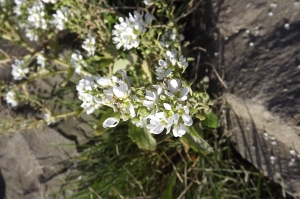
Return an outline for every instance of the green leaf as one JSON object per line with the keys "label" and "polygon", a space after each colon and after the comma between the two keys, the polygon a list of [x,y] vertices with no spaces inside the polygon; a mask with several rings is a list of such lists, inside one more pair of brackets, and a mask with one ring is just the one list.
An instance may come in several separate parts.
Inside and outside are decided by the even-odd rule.
{"label": "green leaf", "polygon": [[153,137],[148,130],[149,129],[144,128],[144,129],[138,127],[133,124],[130,123],[129,126],[129,137],[135,142],[136,142],[139,148],[152,151],[156,149],[157,144],[155,139]]}
{"label": "green leaf", "polygon": [[187,144],[188,147],[191,148],[195,151],[201,153],[208,154],[213,152],[213,148],[200,136],[200,134],[202,131],[202,130],[199,125],[195,125],[191,127],[188,127],[188,132],[181,137],[181,141],[182,141]]}
{"label": "green leaf", "polygon": [[136,54],[132,53],[130,55],[129,53],[126,57],[126,59],[132,64],[130,65],[134,65],[137,61],[138,57]]}
{"label": "green leaf", "polygon": [[175,185],[176,181],[176,175],[174,171],[172,175],[172,176],[169,182],[168,182],[166,187],[163,193],[162,199],[170,199],[174,198],[173,195]]}
{"label": "green leaf", "polygon": [[112,73],[114,74],[118,71],[122,69],[126,69],[129,64],[130,66],[131,62],[129,60],[125,59],[120,59],[116,61],[115,61],[113,65],[113,69]]}
{"label": "green leaf", "polygon": [[102,135],[105,131],[107,129],[103,127],[103,123],[107,118],[111,117],[115,117],[116,115],[116,113],[112,110],[114,109],[110,108],[109,109],[102,113],[99,120],[98,120],[95,130],[95,135],[100,136],[98,135]]}
{"label": "green leaf", "polygon": [[209,113],[205,116],[205,120],[202,121],[202,124],[207,127],[212,128],[218,128],[219,126],[219,121],[217,115],[211,112]]}

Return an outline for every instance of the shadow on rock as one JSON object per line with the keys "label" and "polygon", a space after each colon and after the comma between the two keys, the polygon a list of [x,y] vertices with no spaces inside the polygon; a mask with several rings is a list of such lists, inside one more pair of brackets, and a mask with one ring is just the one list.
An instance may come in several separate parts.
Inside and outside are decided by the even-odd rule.
{"label": "shadow on rock", "polygon": [[0,171],[0,199],[5,199],[5,192],[6,186],[5,181],[2,175],[1,170]]}

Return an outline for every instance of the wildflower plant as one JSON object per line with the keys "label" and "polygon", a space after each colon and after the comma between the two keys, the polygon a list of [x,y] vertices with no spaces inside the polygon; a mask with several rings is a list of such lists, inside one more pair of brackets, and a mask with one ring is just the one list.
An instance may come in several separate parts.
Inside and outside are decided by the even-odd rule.
{"label": "wildflower plant", "polygon": [[[191,84],[182,77],[189,64],[183,53],[183,37],[180,33],[180,27],[176,22],[174,13],[167,9],[168,4],[163,1],[144,1],[145,9],[129,11],[126,15],[108,10],[110,6],[106,1],[99,4],[86,3],[82,4],[78,1],[29,1],[14,0],[14,2],[6,1],[1,20],[6,23],[1,29],[1,37],[14,43],[20,43],[29,53],[22,58],[14,58],[11,72],[14,82],[7,90],[6,101],[14,107],[18,106],[15,99],[34,104],[45,114],[44,122],[49,125],[55,123],[57,117],[70,113],[56,113],[52,111],[50,99],[41,101],[33,99],[27,87],[31,82],[38,81],[57,75],[64,79],[61,85],[65,85],[70,81],[76,88],[79,104],[78,110],[69,110],[73,113],[83,110],[88,114],[98,114],[100,110],[106,110],[108,117],[102,113],[102,127],[95,127],[103,133],[106,128],[115,127],[121,122],[128,122],[143,130],[145,134],[171,133],[176,137],[181,137],[187,133],[192,125],[204,119],[211,103],[207,94],[191,90]],[[63,31],[69,31],[78,35],[78,47],[68,52],[67,56],[61,57],[59,50],[59,33]],[[41,50],[37,50],[26,40],[33,41],[44,41],[46,46]],[[151,13],[150,8],[158,8],[157,13]],[[164,21],[168,20],[167,25],[160,24],[160,20]],[[141,148],[150,149],[146,145]],[[14,12],[14,17],[8,17]],[[11,30],[13,34],[6,34]]]}
{"label": "wildflower plant", "polygon": [[[197,152],[211,153],[213,149],[202,138],[196,129],[204,123],[207,118],[211,117],[210,108],[213,104],[204,90],[198,91],[192,89],[193,82],[187,80],[183,77],[191,59],[187,57],[187,50],[177,17],[183,16],[174,14],[174,9],[169,9],[170,3],[164,0],[143,1],[142,7],[128,11],[116,8],[112,9],[111,1],[100,1],[96,3],[90,3],[86,1],[66,0],[61,1],[49,0],[20,0],[10,1],[1,2],[0,23],[4,25],[0,27],[0,38],[8,41],[23,48],[24,54],[17,56],[11,56],[1,52],[1,62],[11,66],[11,80],[1,83],[1,95],[11,109],[16,110],[25,104],[33,107],[37,114],[26,127],[30,128],[42,125],[52,125],[67,117],[80,117],[80,114],[93,114],[98,119],[92,123],[96,135],[102,135],[118,125],[128,125],[128,136],[136,143],[139,148],[154,151],[157,145],[156,134],[170,134],[174,137],[181,137],[180,141]],[[56,81],[50,91],[51,96],[30,90],[31,86],[50,79]],[[54,109],[57,102],[66,107],[60,110]],[[74,98],[63,98],[76,91]],[[194,0],[188,1],[192,5]],[[211,127],[218,127],[217,123]]]}

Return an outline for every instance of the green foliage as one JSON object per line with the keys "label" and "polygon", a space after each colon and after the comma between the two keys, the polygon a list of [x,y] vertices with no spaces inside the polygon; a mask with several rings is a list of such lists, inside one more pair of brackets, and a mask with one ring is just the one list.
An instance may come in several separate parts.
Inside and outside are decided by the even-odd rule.
{"label": "green foliage", "polygon": [[195,125],[188,128],[188,133],[187,133],[181,138],[184,143],[190,148],[191,148],[197,152],[205,155],[213,152],[213,148],[202,138],[203,130],[198,126],[200,125]]}
{"label": "green foliage", "polygon": [[157,145],[156,141],[150,133],[148,129],[144,127],[143,129],[136,126],[137,125],[129,124],[129,132],[128,130],[129,136],[132,140],[132,141],[136,142],[136,143],[140,149],[143,149],[152,151],[156,149],[156,145]]}
{"label": "green foliage", "polygon": [[205,115],[205,119],[202,122],[203,125],[210,128],[218,128],[220,126],[219,121],[217,115],[212,112],[209,113]]}

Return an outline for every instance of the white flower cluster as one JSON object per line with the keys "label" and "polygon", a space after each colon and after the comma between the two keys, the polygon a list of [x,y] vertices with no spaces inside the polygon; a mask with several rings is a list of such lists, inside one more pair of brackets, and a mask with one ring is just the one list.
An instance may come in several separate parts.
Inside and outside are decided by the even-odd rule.
{"label": "white flower cluster", "polygon": [[120,112],[123,120],[127,120],[129,117],[125,116],[129,113],[131,116],[134,115],[134,109],[132,105],[127,103],[131,100],[127,99],[131,94],[131,88],[130,90],[131,80],[127,76],[126,71],[120,71],[121,76],[122,74],[122,79],[115,76],[111,78],[98,76],[86,77],[80,80],[76,88],[77,88],[79,99],[83,101],[81,107],[87,110],[87,114],[91,114],[96,109],[103,105],[109,106],[114,109],[115,112]]}
{"label": "white flower cluster", "polygon": [[30,29],[31,28],[40,29],[40,28],[44,30],[47,28],[47,24],[45,18],[45,8],[44,4],[40,1],[36,1],[32,6],[33,7],[28,8],[27,10],[29,14],[28,19]]}
{"label": "white flower cluster", "polygon": [[14,95],[16,95],[14,91],[10,90],[12,91],[9,91],[6,95],[6,102],[12,106],[10,107],[16,107],[18,104],[17,99],[16,101],[16,96]]}
{"label": "white flower cluster", "polygon": [[95,45],[96,41],[95,43],[95,38],[90,35],[88,35],[88,36],[83,43],[82,48],[87,51],[88,55],[87,53],[87,56],[93,56],[95,53],[96,48]]}
{"label": "white flower cluster", "polygon": [[120,23],[115,25],[114,28],[115,28],[112,32],[113,37],[112,39],[114,44],[116,44],[116,48],[119,49],[123,46],[124,50],[128,50],[132,48],[136,48],[139,46],[140,42],[140,35],[145,32],[146,32],[146,25],[152,24],[151,23],[154,18],[150,13],[146,12],[145,16],[144,13],[141,14],[136,11],[134,11],[134,15],[133,16],[130,12],[129,17],[129,18],[126,17],[125,19],[121,17],[120,16],[119,21]]}
{"label": "white flower cluster", "polygon": [[179,41],[183,41],[184,40],[184,36],[181,34],[176,34],[173,30],[169,30],[165,32],[161,37],[159,42],[164,48],[168,48],[174,44],[174,42],[178,41],[179,38]]}
{"label": "white flower cluster", "polygon": [[68,17],[70,13],[68,12],[70,12],[67,7],[64,7],[62,8],[58,10],[57,10],[55,14],[53,14],[53,20],[52,20],[49,22],[57,28],[55,29],[62,30],[63,30],[66,22],[68,21]]}
{"label": "white flower cluster", "polygon": [[24,62],[25,61],[21,60],[16,59],[14,63],[13,65],[12,63],[12,69],[11,73],[15,81],[16,80],[21,80],[25,77],[28,72],[29,74],[29,68],[23,68]]}
{"label": "white flower cluster", "polygon": [[6,0],[0,0],[0,10],[5,11],[3,12],[7,12],[6,6],[7,4]]}
{"label": "white flower cluster", "polygon": [[192,117],[189,115],[190,113],[189,107],[187,106],[185,102],[188,98],[189,89],[187,86],[183,87],[181,79],[175,78],[177,79],[170,79],[165,83],[161,86],[154,86],[155,89],[146,91],[146,95],[143,104],[151,113],[145,118],[149,122],[146,127],[150,130],[150,133],[156,134],[160,134],[165,128],[167,134],[172,130],[174,137],[180,137],[186,133],[186,126],[191,126],[193,123]]}
{"label": "white flower cluster", "polygon": [[75,69],[75,73],[80,74],[81,72],[82,67],[86,67],[87,65],[87,63],[83,60],[83,56],[78,52],[73,52],[75,53],[72,53],[70,61],[71,67]]}
{"label": "white flower cluster", "polygon": [[41,66],[43,68],[45,68],[46,62],[46,58],[43,56],[39,54],[36,58],[37,60],[37,64]]}
{"label": "white flower cluster", "polygon": [[[18,0],[14,0],[15,4],[14,9],[14,13],[18,16],[24,16],[28,15],[27,20],[25,23],[21,23],[20,26],[21,27],[25,29],[25,36],[30,39],[29,40],[33,41],[37,41],[38,39],[38,34],[39,30],[46,30],[48,26],[47,21],[47,14],[45,8],[45,3],[56,3],[57,0],[38,0],[34,1]],[[69,14],[70,16],[70,11],[65,7],[64,7],[58,10],[53,15],[53,19],[49,21],[51,22],[49,23],[56,27],[55,28],[59,30],[63,30],[65,28],[65,24],[68,20]],[[27,12],[22,12],[25,11],[27,6]]]}
{"label": "white flower cluster", "polygon": [[166,54],[165,60],[161,59],[159,61],[159,66],[156,66],[156,71],[155,69],[157,81],[158,80],[162,80],[171,76],[172,76],[173,71],[177,68],[182,69],[183,71],[188,67],[188,63],[185,57],[181,55],[179,57],[177,50],[170,50],[172,51],[167,51]]}
{"label": "white flower cluster", "polygon": [[[150,133],[158,134],[166,130],[166,134],[172,130],[174,136],[179,137],[185,134],[187,130],[186,127],[191,126],[193,122],[187,102],[189,94],[189,87],[184,85],[184,83],[178,78],[164,76],[163,81],[147,90],[132,87],[132,80],[129,78],[124,70],[120,70],[121,79],[113,75],[112,78],[96,76],[92,77],[86,77],[78,82],[77,88],[79,99],[83,101],[82,106],[89,114],[101,106],[108,106],[113,108],[114,112],[119,114],[118,116],[109,118],[104,121],[103,127],[113,127],[117,125],[120,120],[126,121],[130,119],[136,126],[141,127],[144,125],[148,128]],[[183,56],[179,56],[179,60],[177,50],[167,52],[166,61],[160,59],[160,63],[165,70],[170,70],[170,75],[175,67],[187,68],[187,62]]]}
{"label": "white flower cluster", "polygon": [[23,4],[27,1],[25,0],[14,0],[15,5],[16,4],[13,9],[13,11],[17,16],[21,16],[22,14],[22,8]]}
{"label": "white flower cluster", "polygon": [[[29,40],[33,41],[37,41],[38,39],[38,29],[43,29],[43,30],[47,29],[47,22],[45,18],[46,13],[45,10],[45,6],[42,1],[33,1],[31,7],[27,8],[27,12],[28,14],[27,20],[25,23],[21,23],[20,26],[21,27],[25,28],[25,35]],[[21,9],[23,5],[27,1],[15,0],[16,5],[14,8],[14,12],[18,15],[25,15],[23,14]]]}
{"label": "white flower cluster", "polygon": [[190,110],[186,102],[188,101],[189,87],[183,85],[182,81],[178,78],[174,78],[176,69],[184,70],[189,66],[186,60],[181,54],[180,57],[176,49],[166,52],[165,60],[161,59],[159,61],[159,66],[157,66],[155,71],[156,73],[157,80],[164,80],[161,86],[154,86],[154,90],[147,90],[146,93],[145,99],[142,104],[152,113],[146,118],[149,120],[149,124],[147,126],[151,133],[157,134],[161,133],[165,128],[168,134],[172,130],[174,137],[180,137],[186,133],[186,126],[191,126],[193,123],[192,117],[190,115]]}

